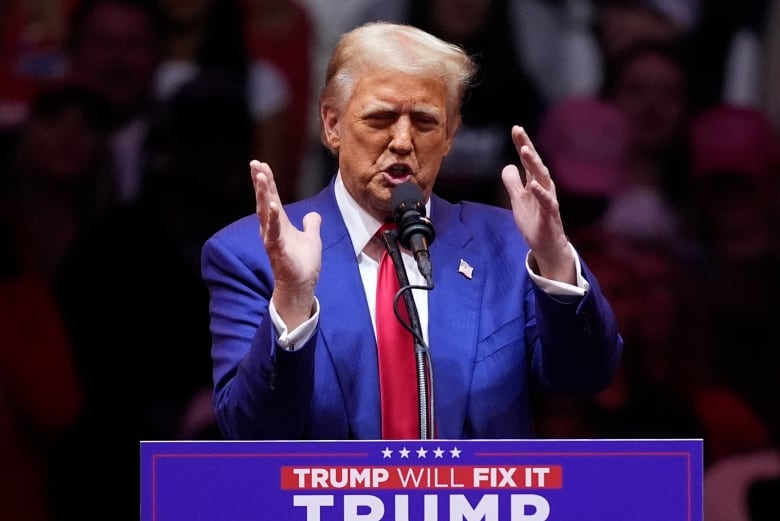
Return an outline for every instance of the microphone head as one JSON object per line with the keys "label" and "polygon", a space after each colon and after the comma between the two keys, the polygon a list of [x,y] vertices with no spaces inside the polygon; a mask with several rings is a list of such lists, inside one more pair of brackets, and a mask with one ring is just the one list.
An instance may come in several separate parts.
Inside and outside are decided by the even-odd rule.
{"label": "microphone head", "polygon": [[396,222],[406,212],[410,210],[415,210],[424,217],[426,213],[423,196],[422,192],[419,187],[411,182],[408,181],[396,186],[391,193],[391,206],[393,210],[393,215]]}
{"label": "microphone head", "polygon": [[393,211],[393,217],[398,227],[399,240],[404,247],[411,249],[411,236],[418,234],[422,235],[429,245],[434,241],[435,233],[431,221],[426,216],[426,211],[422,192],[418,186],[410,182],[406,182],[394,187],[391,196],[391,203]]}

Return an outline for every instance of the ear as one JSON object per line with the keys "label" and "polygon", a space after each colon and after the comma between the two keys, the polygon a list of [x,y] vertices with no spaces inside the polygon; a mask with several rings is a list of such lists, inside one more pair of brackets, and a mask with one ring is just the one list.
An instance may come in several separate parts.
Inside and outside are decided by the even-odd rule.
{"label": "ear", "polygon": [[326,145],[331,151],[336,152],[339,150],[340,144],[340,134],[339,115],[337,110],[332,106],[327,104],[323,104],[320,109],[320,114],[323,127],[322,128],[322,138]]}

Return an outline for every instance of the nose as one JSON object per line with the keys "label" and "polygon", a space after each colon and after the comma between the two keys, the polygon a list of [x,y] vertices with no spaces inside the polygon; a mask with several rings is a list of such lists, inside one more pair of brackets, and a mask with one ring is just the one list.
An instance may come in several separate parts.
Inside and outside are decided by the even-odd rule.
{"label": "nose", "polygon": [[409,154],[413,149],[413,142],[412,137],[413,127],[410,118],[407,116],[401,116],[391,128],[391,139],[389,145],[389,149],[394,153],[401,155]]}

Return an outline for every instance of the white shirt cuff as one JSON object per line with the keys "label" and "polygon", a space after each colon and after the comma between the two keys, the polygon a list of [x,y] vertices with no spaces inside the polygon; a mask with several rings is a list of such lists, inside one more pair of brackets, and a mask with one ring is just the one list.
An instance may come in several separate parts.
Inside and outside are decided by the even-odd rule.
{"label": "white shirt cuff", "polygon": [[579,256],[571,243],[568,244],[574,256],[576,276],[576,285],[566,283],[545,278],[533,272],[530,266],[530,250],[526,258],[525,263],[527,271],[532,279],[542,290],[551,295],[562,296],[584,296],[589,288],[589,283],[582,275],[582,269]]}
{"label": "white shirt cuff", "polygon": [[290,351],[296,351],[308,341],[312,336],[317,327],[320,309],[318,301],[315,296],[312,316],[292,331],[288,331],[287,326],[280,317],[274,305],[272,299],[269,304],[269,313],[273,324],[277,333],[277,345],[283,349]]}

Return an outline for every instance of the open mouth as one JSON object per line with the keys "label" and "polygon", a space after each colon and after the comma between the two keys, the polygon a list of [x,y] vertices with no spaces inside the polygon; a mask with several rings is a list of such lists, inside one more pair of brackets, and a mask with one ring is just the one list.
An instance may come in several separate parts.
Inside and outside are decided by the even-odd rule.
{"label": "open mouth", "polygon": [[407,180],[413,173],[412,169],[408,165],[402,164],[394,164],[384,170],[385,176],[394,182],[402,182]]}

